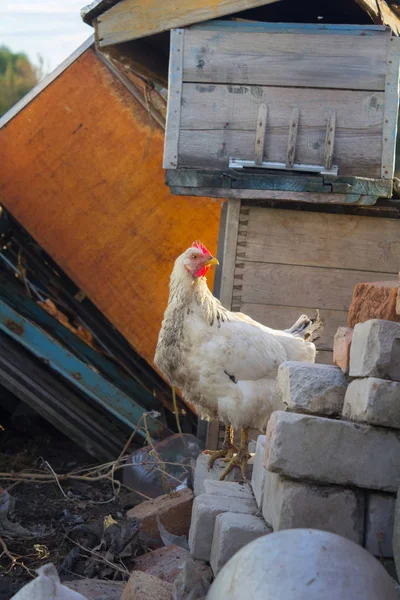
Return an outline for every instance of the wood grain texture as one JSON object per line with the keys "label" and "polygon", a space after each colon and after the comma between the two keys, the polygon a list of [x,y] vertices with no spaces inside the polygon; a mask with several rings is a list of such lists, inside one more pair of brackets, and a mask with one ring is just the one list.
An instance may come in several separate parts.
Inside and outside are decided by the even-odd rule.
{"label": "wood grain texture", "polygon": [[277,86],[355,89],[382,91],[385,86],[385,64],[389,32],[385,32],[366,38],[362,35],[348,35],[301,32],[295,35],[288,33],[250,33],[246,31],[213,31],[190,29],[185,32],[184,74],[183,81],[196,82],[266,85]]}
{"label": "wood grain texture", "polygon": [[[178,166],[206,169],[224,169],[228,168],[230,158],[249,160],[254,160],[255,131],[234,131],[226,129],[210,131],[182,130],[179,137]],[[382,137],[380,132],[372,131],[337,129],[336,134],[333,161],[339,168],[339,174],[366,177],[379,178],[381,173]],[[324,164],[325,128],[307,129],[300,125],[297,142],[297,155],[299,160],[306,164]],[[287,128],[272,127],[268,128],[265,142],[264,159],[270,161],[285,162],[288,138]]]}
{"label": "wood grain texture", "polygon": [[2,203],[128,340],[139,354],[152,364],[158,332],[168,297],[169,278],[175,258],[198,237],[212,252],[216,251],[221,203],[206,198],[174,197],[164,182],[164,172],[162,168],[163,132],[92,50],[88,50],[0,131],[0,193]]}
{"label": "wood grain texture", "polygon": [[[309,316],[313,316],[317,307],[313,309],[309,307],[286,306],[282,306],[263,304],[256,304],[244,303],[241,307],[241,311],[263,324],[274,329],[287,329],[299,318],[301,314],[306,314]],[[320,350],[327,350],[332,351],[333,347],[333,339],[338,327],[345,325],[347,322],[347,311],[335,310],[320,310],[320,316],[324,323],[324,328],[320,339],[316,341],[316,347]]]}
{"label": "wood grain texture", "polygon": [[241,204],[240,200],[234,199],[228,201],[223,256],[223,268],[221,282],[221,288],[220,301],[226,308],[231,309],[232,301],[232,296],[234,277],[236,251],[238,236],[238,230]]}
{"label": "wood grain texture", "polygon": [[389,47],[387,61],[386,86],[385,89],[385,105],[383,131],[383,139],[382,158],[381,177],[387,179],[393,179],[395,172],[395,162],[396,158],[395,153],[396,149],[399,111],[400,57],[400,38],[392,37],[389,41]]}
{"label": "wood grain texture", "polygon": [[[242,288],[240,292],[233,293],[233,303],[261,303],[285,306],[292,306],[294,297],[299,306],[314,308],[346,311],[350,305],[354,286],[358,283],[377,280],[377,272],[336,269],[281,264],[244,262]],[[292,260],[296,260],[295,254]]]}
{"label": "wood grain texture", "polygon": [[355,0],[371,17],[374,23],[387,25],[396,35],[400,35],[400,17],[393,11],[391,9],[384,0]]}
{"label": "wood grain texture", "polygon": [[96,23],[97,33],[100,46],[105,46],[144,37],[175,28],[216,18],[236,12],[276,2],[278,0],[214,0],[210,4],[209,0],[187,0],[183,2],[163,2],[159,0],[122,0],[99,16]]}
{"label": "wood grain texture", "polygon": [[397,273],[400,262],[400,224],[398,220],[369,217],[365,218],[353,215],[331,214],[327,217],[324,213],[280,210],[268,210],[252,206],[249,216],[244,261],[260,261],[267,260],[272,263],[289,264],[294,261],[297,265],[375,272],[374,280],[377,274]]}

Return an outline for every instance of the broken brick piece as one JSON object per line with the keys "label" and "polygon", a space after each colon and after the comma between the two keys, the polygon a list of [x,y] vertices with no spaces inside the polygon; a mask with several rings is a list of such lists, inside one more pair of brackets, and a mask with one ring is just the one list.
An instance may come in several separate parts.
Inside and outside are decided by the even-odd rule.
{"label": "broken brick piece", "polygon": [[157,515],[160,519],[160,522],[169,533],[178,536],[188,536],[190,526],[193,500],[193,492],[188,489],[157,497],[153,500],[146,501],[127,511],[127,518],[135,518],[139,520],[141,532],[145,534],[149,539],[147,544],[149,548],[155,548],[163,546],[157,523]]}
{"label": "broken brick piece", "polygon": [[120,600],[173,600],[173,585],[152,575],[138,571],[133,572],[125,587]]}
{"label": "broken brick piece", "polygon": [[160,548],[135,558],[134,567],[134,571],[141,571],[155,576],[172,584],[180,572],[186,560],[190,555],[188,550],[174,545]]}
{"label": "broken brick piece", "polygon": [[350,356],[350,350],[352,339],[353,333],[353,329],[348,327],[339,327],[336,333],[334,338],[333,353],[333,363],[341,369],[343,373],[348,374],[349,370]]}
{"label": "broken brick piece", "polygon": [[396,306],[398,290],[399,285],[397,281],[386,281],[382,282],[361,283],[356,285],[354,289],[352,302],[349,309],[348,318],[348,327],[352,328],[358,323],[362,323],[371,319],[377,319],[395,321],[400,321],[400,315],[396,313]]}

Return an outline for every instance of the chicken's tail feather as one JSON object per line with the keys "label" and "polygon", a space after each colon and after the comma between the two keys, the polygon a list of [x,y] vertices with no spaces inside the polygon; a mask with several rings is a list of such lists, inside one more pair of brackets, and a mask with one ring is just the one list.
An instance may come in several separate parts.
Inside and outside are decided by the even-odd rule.
{"label": "chicken's tail feather", "polygon": [[302,315],[294,324],[290,329],[284,330],[287,332],[299,337],[302,337],[304,340],[313,342],[319,338],[322,332],[324,324],[320,317],[319,310],[317,310],[315,315],[312,319],[306,315]]}

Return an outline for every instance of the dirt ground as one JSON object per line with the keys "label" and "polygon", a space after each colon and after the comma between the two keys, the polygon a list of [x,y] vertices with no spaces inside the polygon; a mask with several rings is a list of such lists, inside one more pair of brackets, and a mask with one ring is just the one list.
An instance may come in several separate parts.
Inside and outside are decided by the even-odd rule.
{"label": "dirt ground", "polygon": [[[15,565],[4,551],[0,559],[0,600],[9,600],[34,574],[34,570],[46,563],[53,562],[58,569],[62,580],[95,575],[99,568],[104,566],[76,545],[72,539],[86,548],[98,547],[104,531],[104,519],[111,516],[118,524],[124,521],[126,511],[140,502],[138,495],[123,487],[115,499],[110,481],[102,481],[92,484],[80,481],[69,481],[61,483],[66,498],[55,482],[45,483],[12,483],[0,477],[0,488],[8,491],[15,500],[14,513],[8,518],[30,531],[29,536],[13,539],[2,534],[2,539],[10,553],[17,558]],[[44,473],[49,472],[43,464],[46,460],[56,473],[65,473],[73,470],[96,465],[96,460],[39,417],[32,422],[13,423],[7,415],[0,415],[0,473],[7,473],[42,468]],[[102,571],[101,576],[113,579],[124,578],[123,574],[112,569],[107,572]]]}

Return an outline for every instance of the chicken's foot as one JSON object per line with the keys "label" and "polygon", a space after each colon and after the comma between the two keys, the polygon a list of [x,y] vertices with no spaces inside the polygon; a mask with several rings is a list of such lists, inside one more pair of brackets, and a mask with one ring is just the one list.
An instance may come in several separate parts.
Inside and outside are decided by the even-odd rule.
{"label": "chicken's foot", "polygon": [[217,459],[221,459],[225,461],[229,461],[233,458],[234,454],[238,452],[239,448],[233,444],[233,435],[234,433],[232,427],[228,425],[226,428],[224,440],[223,445],[221,450],[205,450],[203,453],[211,456],[208,463],[208,468],[211,469],[214,463]]}
{"label": "chicken's foot", "polygon": [[241,471],[243,481],[247,481],[246,473],[246,469],[248,461],[251,456],[248,451],[248,429],[242,429],[241,434],[240,446],[239,450],[236,455],[232,457],[228,465],[221,475],[220,477],[220,481],[224,480],[226,476],[230,473],[234,467],[239,467]]}

